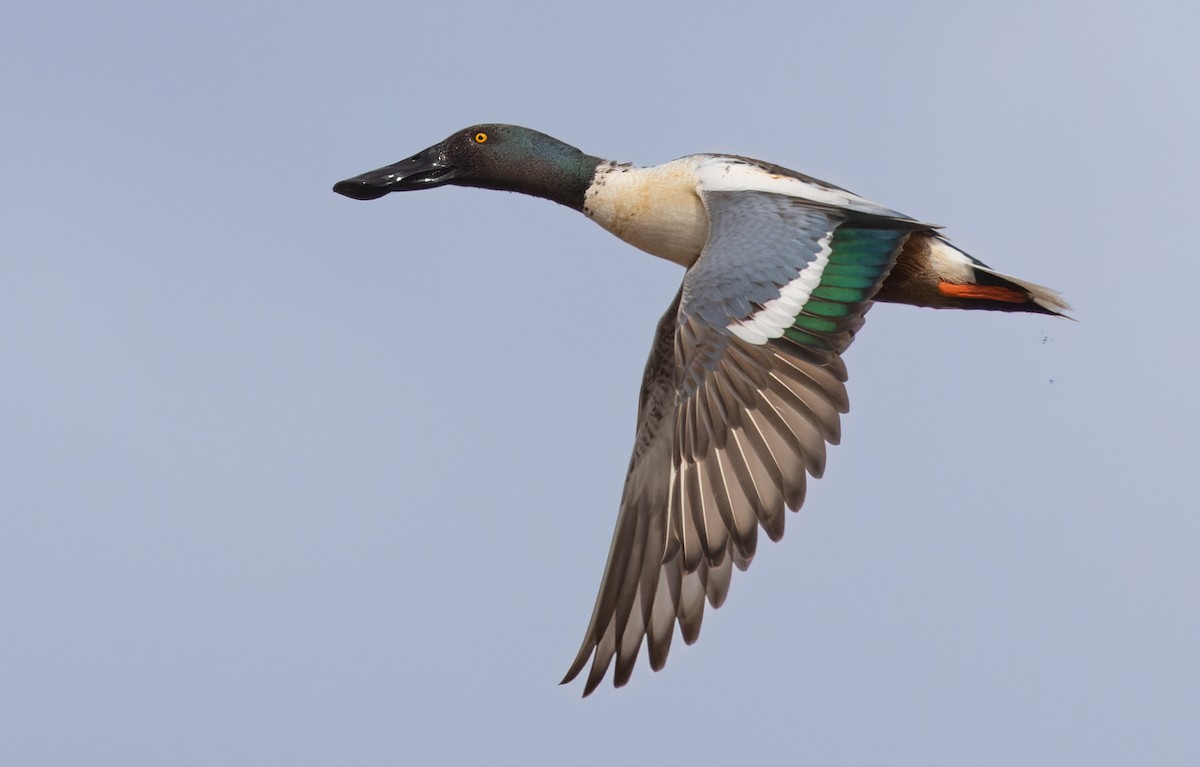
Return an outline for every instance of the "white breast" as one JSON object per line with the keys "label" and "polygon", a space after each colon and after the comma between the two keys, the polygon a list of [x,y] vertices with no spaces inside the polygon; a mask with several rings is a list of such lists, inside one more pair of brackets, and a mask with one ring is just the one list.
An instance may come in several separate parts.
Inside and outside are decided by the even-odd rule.
{"label": "white breast", "polygon": [[687,157],[658,166],[642,168],[604,163],[598,167],[592,184],[585,195],[583,213],[623,240],[648,253],[689,267],[695,262],[708,237],[708,220],[706,212],[696,190],[697,179],[695,173],[699,158]]}

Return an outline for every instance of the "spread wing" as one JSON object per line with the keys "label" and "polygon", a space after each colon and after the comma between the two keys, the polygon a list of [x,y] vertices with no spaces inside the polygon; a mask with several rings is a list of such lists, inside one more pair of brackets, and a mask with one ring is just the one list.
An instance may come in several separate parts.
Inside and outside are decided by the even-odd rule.
{"label": "spread wing", "polygon": [[614,686],[623,686],[629,679],[644,639],[654,671],[665,665],[676,622],[686,644],[697,640],[706,600],[715,608],[725,600],[734,564],[744,571],[755,553],[759,527],[774,541],[783,535],[786,508],[798,509],[805,499],[806,475],[822,476],[826,445],[839,442],[839,415],[849,410],[842,358],[908,233],[928,227],[842,190],[740,158],[714,157],[698,166],[699,190],[709,217],[709,237],[701,256],[688,271],[674,303],[660,321],[644,377],[636,438],[607,565],[584,642],[563,683],[574,679],[591,660],[584,696],[595,690],[615,658]]}

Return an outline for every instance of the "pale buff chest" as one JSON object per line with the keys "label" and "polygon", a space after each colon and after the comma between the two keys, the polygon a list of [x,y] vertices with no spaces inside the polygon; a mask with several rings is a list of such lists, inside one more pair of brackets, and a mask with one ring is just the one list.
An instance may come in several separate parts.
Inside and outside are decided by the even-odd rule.
{"label": "pale buff chest", "polygon": [[696,191],[695,158],[683,158],[666,164],[647,168],[602,164],[597,170],[592,184],[585,196],[583,213],[616,236],[647,253],[690,267],[703,249],[708,233],[708,216]]}

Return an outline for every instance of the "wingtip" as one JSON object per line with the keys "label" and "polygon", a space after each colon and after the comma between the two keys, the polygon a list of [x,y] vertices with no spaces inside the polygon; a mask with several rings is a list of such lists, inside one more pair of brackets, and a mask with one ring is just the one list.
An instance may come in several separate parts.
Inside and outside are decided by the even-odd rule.
{"label": "wingtip", "polygon": [[659,651],[655,651],[652,647],[649,654],[649,661],[651,670],[657,673],[665,667],[667,660],[667,649],[663,649]]}
{"label": "wingtip", "polygon": [[586,660],[590,655],[584,655],[581,653],[573,663],[559,683],[561,685],[569,684],[575,680],[586,664]]}
{"label": "wingtip", "polygon": [[[596,690],[604,675],[598,676],[590,675],[584,686],[581,698],[587,698]],[[571,667],[559,683],[562,686],[572,683],[578,676],[584,664],[577,664]]]}
{"label": "wingtip", "polygon": [[585,698],[591,695],[599,686],[607,672],[607,663],[604,670],[599,673],[595,673],[595,667],[593,667],[593,673],[590,674],[585,684],[582,696]]}

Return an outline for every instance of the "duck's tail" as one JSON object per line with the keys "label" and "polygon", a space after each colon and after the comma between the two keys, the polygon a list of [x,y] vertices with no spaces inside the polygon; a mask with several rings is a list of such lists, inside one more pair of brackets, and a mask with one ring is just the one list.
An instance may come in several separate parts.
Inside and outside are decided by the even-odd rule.
{"label": "duck's tail", "polygon": [[919,232],[911,235],[904,245],[893,269],[874,299],[880,301],[946,308],[981,309],[997,311],[1020,311],[1065,316],[1071,308],[1055,290],[997,272],[954,246],[938,234],[930,232]]}

